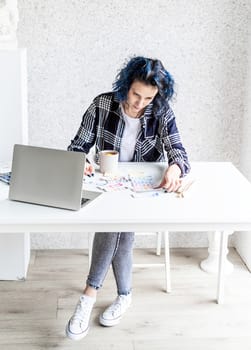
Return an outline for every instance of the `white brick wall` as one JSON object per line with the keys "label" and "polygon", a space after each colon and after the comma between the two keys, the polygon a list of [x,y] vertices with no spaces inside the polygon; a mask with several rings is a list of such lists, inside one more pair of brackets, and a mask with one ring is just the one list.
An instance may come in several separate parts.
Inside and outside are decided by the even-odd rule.
{"label": "white brick wall", "polygon": [[[149,2],[142,0],[94,0],[90,1],[70,0],[18,0],[20,18],[18,30],[19,45],[28,49],[29,134],[30,144],[66,148],[78,127],[84,110],[98,93],[110,90],[115,75],[126,57],[136,54],[160,58],[176,80],[178,94],[173,106],[184,143],[192,161],[207,160],[231,161],[239,165],[241,121],[244,109],[244,95],[247,60],[248,20],[250,22],[251,0],[177,0],[157,0]],[[56,234],[49,239],[44,235],[34,235],[32,239],[33,247],[70,247],[84,243],[85,239],[81,236]],[[207,241],[205,235],[186,236],[182,235],[173,235],[171,244],[178,246],[186,245],[197,246],[207,245]]]}

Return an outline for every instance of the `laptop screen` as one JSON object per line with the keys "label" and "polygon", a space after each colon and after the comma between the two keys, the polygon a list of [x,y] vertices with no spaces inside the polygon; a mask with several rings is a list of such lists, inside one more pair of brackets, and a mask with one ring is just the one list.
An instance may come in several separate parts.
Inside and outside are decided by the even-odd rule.
{"label": "laptop screen", "polygon": [[14,147],[9,195],[9,199],[14,200],[44,205],[75,210],[77,210],[81,207],[82,191],[85,161],[85,153],[73,152],[48,148],[23,145],[15,145]]}

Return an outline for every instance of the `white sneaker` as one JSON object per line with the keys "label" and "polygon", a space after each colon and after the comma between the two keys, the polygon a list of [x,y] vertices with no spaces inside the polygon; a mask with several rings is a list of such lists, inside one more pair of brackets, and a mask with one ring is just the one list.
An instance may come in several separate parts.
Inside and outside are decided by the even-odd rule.
{"label": "white sneaker", "polygon": [[79,340],[86,336],[88,332],[89,328],[89,324],[91,312],[96,299],[85,295],[82,295],[79,300],[76,306],[74,313],[70,319],[66,327],[66,334],[70,339],[75,340]]}
{"label": "white sneaker", "polygon": [[100,315],[99,320],[100,324],[104,326],[113,326],[119,323],[123,315],[131,304],[132,297],[131,294],[127,294],[129,295],[119,295],[111,305]]}

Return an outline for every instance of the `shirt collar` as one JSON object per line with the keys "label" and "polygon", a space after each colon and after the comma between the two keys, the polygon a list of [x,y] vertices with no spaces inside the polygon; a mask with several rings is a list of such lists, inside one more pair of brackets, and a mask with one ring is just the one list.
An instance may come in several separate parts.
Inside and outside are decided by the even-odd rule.
{"label": "shirt collar", "polygon": [[[157,129],[156,131],[157,125],[158,125],[157,120],[153,115],[153,103],[150,103],[146,108],[143,115],[139,118],[142,127],[144,131],[144,137],[147,138],[151,138],[156,135]],[[120,104],[120,102],[116,96],[116,94],[114,94],[113,103],[111,107],[111,110],[115,113],[123,120],[123,116]]]}

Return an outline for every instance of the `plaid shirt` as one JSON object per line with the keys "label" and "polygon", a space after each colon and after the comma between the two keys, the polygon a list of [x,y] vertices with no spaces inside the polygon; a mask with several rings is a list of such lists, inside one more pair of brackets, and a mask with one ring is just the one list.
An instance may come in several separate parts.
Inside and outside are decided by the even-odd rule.
{"label": "plaid shirt", "polygon": [[[77,133],[68,148],[69,151],[78,151],[88,154],[90,149],[95,145],[96,161],[98,161],[98,155],[101,150],[115,150],[120,151],[121,142],[125,125],[120,105],[114,93],[110,92],[97,96],[92,103],[83,116],[81,124]],[[141,162],[166,161],[164,150],[165,151],[169,165],[176,164],[180,167],[183,176],[189,172],[190,167],[186,152],[181,142],[174,115],[170,107],[164,111],[159,118],[154,118],[153,105],[151,102],[146,108],[144,114],[140,119],[141,124],[141,128],[137,138],[134,155],[132,161]]]}

